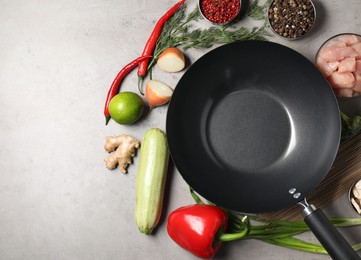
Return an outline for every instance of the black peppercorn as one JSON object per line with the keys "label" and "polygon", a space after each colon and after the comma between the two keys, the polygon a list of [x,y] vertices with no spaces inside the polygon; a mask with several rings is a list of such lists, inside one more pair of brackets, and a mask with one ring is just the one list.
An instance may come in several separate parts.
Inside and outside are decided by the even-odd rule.
{"label": "black peppercorn", "polygon": [[315,20],[315,10],[313,4],[310,0],[274,0],[268,10],[269,16],[268,16],[270,24],[274,31],[278,34],[284,37],[289,38],[298,38],[303,35],[310,31],[314,24]]}

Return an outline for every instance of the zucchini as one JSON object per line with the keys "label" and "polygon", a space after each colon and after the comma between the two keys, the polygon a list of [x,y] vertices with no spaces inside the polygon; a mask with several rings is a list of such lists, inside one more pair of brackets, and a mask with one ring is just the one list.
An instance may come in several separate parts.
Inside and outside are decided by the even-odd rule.
{"label": "zucchini", "polygon": [[136,201],[135,220],[140,232],[150,235],[158,223],[162,212],[164,192],[168,167],[169,153],[165,133],[157,128],[150,129],[144,134],[140,149],[140,156],[138,172],[136,179]]}

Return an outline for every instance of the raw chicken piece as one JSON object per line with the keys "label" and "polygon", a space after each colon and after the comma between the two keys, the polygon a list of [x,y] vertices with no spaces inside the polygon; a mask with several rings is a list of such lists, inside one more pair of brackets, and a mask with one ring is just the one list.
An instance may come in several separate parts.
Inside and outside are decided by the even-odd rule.
{"label": "raw chicken piece", "polygon": [[347,46],[350,46],[354,44],[355,43],[360,42],[359,36],[358,38],[356,35],[344,34],[346,35],[339,35],[337,39],[342,42],[346,43]]}
{"label": "raw chicken piece", "polygon": [[356,69],[356,60],[353,56],[352,58],[346,58],[341,61],[340,62],[338,68],[338,72],[342,73],[345,72],[354,72]]}
{"label": "raw chicken piece", "polygon": [[338,73],[340,72],[335,71],[330,75],[329,80],[329,81],[334,88],[351,88],[353,87],[355,82],[355,78],[352,72]]}
{"label": "raw chicken piece", "polygon": [[328,62],[323,59],[320,57],[318,57],[316,62],[316,66],[320,71],[327,79],[328,75],[329,77],[333,71],[337,70],[338,66],[339,66],[339,62],[338,61],[334,62]]}
{"label": "raw chicken piece", "polygon": [[333,89],[336,96],[343,97],[352,97],[354,93],[353,89],[349,88],[335,88]]}
{"label": "raw chicken piece", "polygon": [[325,43],[324,47],[337,46],[342,47],[346,47],[346,43],[344,42],[339,41],[337,38],[335,39],[333,39],[329,41],[326,43]]}
{"label": "raw chicken piece", "polygon": [[356,67],[355,74],[357,74],[361,76],[361,60],[356,60]]}
{"label": "raw chicken piece", "polygon": [[358,92],[359,95],[361,92],[361,75],[355,75],[355,83],[353,88],[352,89],[353,91]]}
{"label": "raw chicken piece", "polygon": [[357,92],[361,92],[361,60],[357,60],[356,63],[356,71],[354,72],[355,82],[353,89],[353,90]]}
{"label": "raw chicken piece", "polygon": [[322,47],[319,53],[319,57],[323,59],[328,62],[332,62],[339,61],[345,58],[350,57],[356,57],[358,54],[354,49],[350,47],[331,46]]}
{"label": "raw chicken piece", "polygon": [[357,54],[356,58],[359,59],[361,59],[361,42],[358,42],[354,44],[350,47],[354,49]]}

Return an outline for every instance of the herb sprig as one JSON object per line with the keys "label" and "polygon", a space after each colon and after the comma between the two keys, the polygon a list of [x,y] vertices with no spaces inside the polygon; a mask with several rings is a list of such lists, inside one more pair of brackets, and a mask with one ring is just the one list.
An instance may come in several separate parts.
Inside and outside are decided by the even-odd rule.
{"label": "herb sprig", "polygon": [[348,139],[356,135],[361,132],[361,114],[356,115],[352,117],[349,116],[342,112],[341,111],[342,127],[342,134],[341,139],[344,140]]}
{"label": "herb sprig", "polygon": [[[185,14],[186,6],[184,5],[169,19],[165,25],[159,38],[154,51],[154,55],[149,65],[148,70],[151,70],[160,54],[166,49],[170,47],[176,47],[178,46],[185,50],[192,48],[209,48],[217,44],[222,44],[245,40],[265,40],[269,34],[267,31],[267,23],[265,22],[259,27],[248,28],[245,26],[241,26],[236,29],[232,29],[233,25],[231,24],[219,27],[213,26],[205,29],[193,28],[193,23],[201,19],[203,19],[200,14],[198,8],[196,8],[187,15]],[[265,17],[265,5],[259,5],[257,0],[255,0],[252,4],[249,11],[246,15],[250,18],[260,20]]]}
{"label": "herb sprig", "polygon": [[267,10],[271,4],[272,0],[267,0],[264,4],[260,5],[259,2],[259,0],[254,0],[250,6],[249,11],[248,9],[247,16],[257,20],[261,20],[265,18],[265,14],[267,11]]}
{"label": "herb sprig", "polygon": [[[297,238],[295,236],[305,232],[310,231],[310,229],[304,221],[289,221],[273,219],[275,220],[268,220],[262,219],[256,216],[247,215],[226,210],[228,217],[228,233],[222,238],[225,242],[227,237],[231,238],[236,234],[240,234],[240,232],[245,231],[243,236],[237,238],[238,240],[255,239],[271,244],[287,248],[319,254],[328,254],[327,252],[321,244],[313,243]],[[330,221],[335,227],[344,227],[361,226],[361,218],[331,218]],[[192,197],[197,204],[205,204],[192,188],[189,189]],[[357,243],[351,247],[356,251],[361,250],[361,243]],[[214,205],[213,203],[206,202],[209,204]],[[245,222],[245,219],[250,220]]]}

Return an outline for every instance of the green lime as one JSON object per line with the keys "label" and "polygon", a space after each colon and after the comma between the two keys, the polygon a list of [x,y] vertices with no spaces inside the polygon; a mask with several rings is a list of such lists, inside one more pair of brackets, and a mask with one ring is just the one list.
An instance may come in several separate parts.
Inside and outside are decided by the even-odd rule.
{"label": "green lime", "polygon": [[144,101],[140,96],[135,93],[131,92],[121,92],[113,97],[110,102],[109,107],[109,112],[112,119],[118,123],[124,125],[128,125],[133,123],[137,121],[142,115],[144,108]]}

